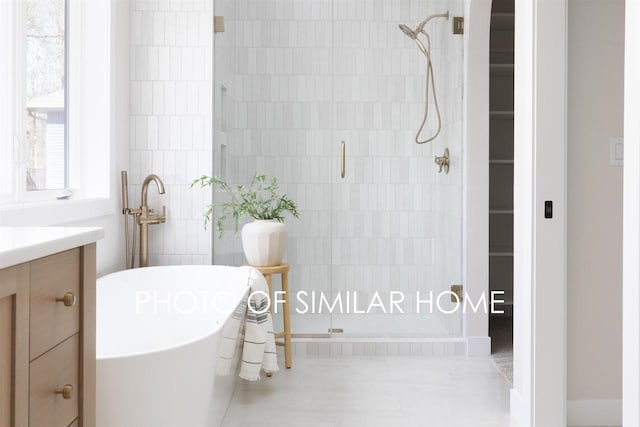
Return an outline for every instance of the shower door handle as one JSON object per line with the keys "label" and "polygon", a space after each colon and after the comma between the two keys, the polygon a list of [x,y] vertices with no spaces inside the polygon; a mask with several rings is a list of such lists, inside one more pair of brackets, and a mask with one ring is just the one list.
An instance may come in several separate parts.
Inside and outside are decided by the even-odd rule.
{"label": "shower door handle", "polygon": [[344,178],[345,176],[346,161],[345,158],[346,149],[346,145],[345,141],[342,141],[341,144],[341,178]]}

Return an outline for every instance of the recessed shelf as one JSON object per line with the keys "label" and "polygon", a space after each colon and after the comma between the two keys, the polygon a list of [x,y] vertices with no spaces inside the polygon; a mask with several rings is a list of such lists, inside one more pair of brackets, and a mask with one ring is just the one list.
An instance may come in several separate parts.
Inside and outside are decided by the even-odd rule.
{"label": "recessed shelf", "polygon": [[490,65],[490,76],[493,78],[506,78],[513,79],[514,72],[514,68],[513,64],[507,64],[509,63],[501,64],[495,63]]}
{"label": "recessed shelf", "polygon": [[490,26],[492,31],[514,31],[515,23],[515,15],[512,13],[492,13],[491,16]]}
{"label": "recessed shelf", "polygon": [[493,118],[513,118],[514,114],[514,112],[509,110],[491,110],[490,113],[490,117]]}
{"label": "recessed shelf", "polygon": [[490,63],[497,64],[514,64],[514,51],[510,49],[501,49],[497,47],[492,48],[494,49],[490,49]]}
{"label": "recessed shelf", "polygon": [[515,15],[513,11],[513,0],[508,0],[504,4],[494,1],[493,10],[505,13],[491,13],[490,30],[490,56],[489,60],[490,82],[490,143],[489,166],[490,182],[489,225],[489,268],[490,290],[502,290],[506,294],[496,295],[496,299],[506,301],[494,304],[496,308],[505,313],[491,313],[491,317],[510,317],[513,312],[513,260],[514,255],[513,234],[514,211],[513,204],[513,182],[514,162],[513,158],[514,134],[514,107],[513,100],[514,70],[514,47]]}

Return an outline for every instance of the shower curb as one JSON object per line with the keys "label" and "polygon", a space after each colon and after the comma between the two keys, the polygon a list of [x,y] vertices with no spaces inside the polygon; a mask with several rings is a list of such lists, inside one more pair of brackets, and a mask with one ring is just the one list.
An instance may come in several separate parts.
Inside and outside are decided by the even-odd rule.
{"label": "shower curb", "polygon": [[397,339],[355,338],[351,339],[339,338],[295,338],[292,340],[293,346],[293,355],[297,357],[340,357],[363,356],[407,356],[438,357],[459,357],[467,356],[467,341],[463,338],[423,339]]}

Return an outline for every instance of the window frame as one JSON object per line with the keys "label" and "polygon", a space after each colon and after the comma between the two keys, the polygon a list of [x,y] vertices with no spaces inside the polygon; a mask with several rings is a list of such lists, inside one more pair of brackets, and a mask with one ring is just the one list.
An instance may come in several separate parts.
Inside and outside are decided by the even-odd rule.
{"label": "window frame", "polygon": [[[6,12],[0,21],[8,25],[0,31],[8,36],[5,44],[0,43],[0,52],[4,52],[8,60],[4,70],[0,67],[0,75],[7,75],[5,87],[0,87],[0,93],[8,93],[7,100],[0,100],[0,112],[7,111],[7,118],[0,118],[0,145],[0,154],[9,153],[0,160],[0,170],[6,168],[4,189],[0,181],[0,225],[4,225],[2,220],[3,212],[16,212],[23,209],[41,209],[48,206],[53,208],[62,203],[69,206],[76,202],[92,201],[101,206],[103,200],[111,199],[110,181],[111,147],[110,111],[111,19],[105,20],[105,16],[111,17],[110,1],[64,0],[65,11],[65,188],[73,191],[72,200],[56,200],[62,189],[27,191],[26,180],[27,153],[26,146],[26,61],[25,2],[0,2],[0,12]],[[97,119],[92,108],[95,103],[101,106],[100,115]],[[97,65],[92,64],[96,59],[92,50],[102,52]]]}

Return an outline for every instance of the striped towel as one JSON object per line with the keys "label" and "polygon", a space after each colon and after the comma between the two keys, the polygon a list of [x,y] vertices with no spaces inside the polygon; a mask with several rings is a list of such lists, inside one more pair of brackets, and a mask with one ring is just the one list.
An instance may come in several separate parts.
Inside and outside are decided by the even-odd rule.
{"label": "striped towel", "polygon": [[269,310],[269,289],[265,279],[259,271],[251,267],[240,267],[248,270],[250,293],[247,312],[241,367],[239,376],[246,380],[255,381],[260,379],[260,371],[271,372],[278,371],[275,341],[271,314]]}
{"label": "striped towel", "polygon": [[230,318],[226,322],[222,331],[222,337],[216,370],[216,374],[222,376],[226,376],[230,374],[232,370],[238,366],[233,364],[236,357],[236,352],[241,350],[241,340],[242,328],[247,308],[247,302],[246,297],[237,306]]}

